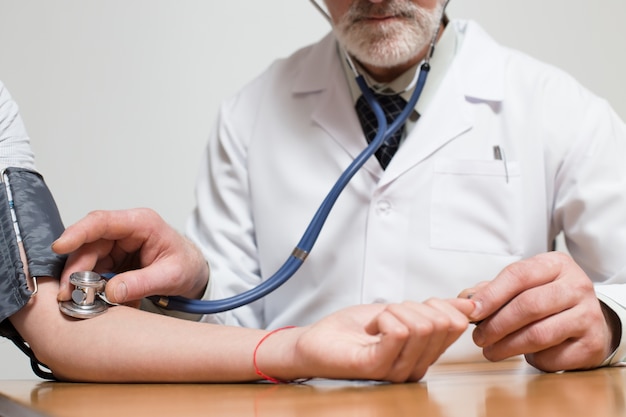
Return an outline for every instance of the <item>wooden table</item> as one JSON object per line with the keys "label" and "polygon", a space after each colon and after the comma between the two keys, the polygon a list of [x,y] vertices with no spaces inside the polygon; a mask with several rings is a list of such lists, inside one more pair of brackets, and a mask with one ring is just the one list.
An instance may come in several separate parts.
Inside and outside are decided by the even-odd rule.
{"label": "wooden table", "polygon": [[[598,417],[626,415],[626,368],[601,369],[587,372],[572,372],[556,374],[542,374],[519,360],[493,364],[486,363],[474,364],[442,365],[433,367],[421,383],[392,385],[359,382],[315,380],[303,385],[237,384],[230,385],[214,384],[75,384],[34,381],[0,381],[0,417],[36,416],[73,417],[162,416],[184,417],[197,416],[241,416],[280,417],[284,416],[339,417],[415,416],[434,417],[520,417],[524,416],[541,417],[567,416]],[[13,406],[8,413],[3,406]]]}

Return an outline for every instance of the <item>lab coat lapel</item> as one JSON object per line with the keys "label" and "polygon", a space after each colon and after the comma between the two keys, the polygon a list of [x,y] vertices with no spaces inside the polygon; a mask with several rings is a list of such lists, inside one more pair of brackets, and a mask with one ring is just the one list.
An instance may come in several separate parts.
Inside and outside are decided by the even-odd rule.
{"label": "lab coat lapel", "polygon": [[455,60],[441,84],[431,103],[392,160],[380,182],[380,186],[389,183],[432,155],[449,142],[458,138],[473,127],[474,121],[471,101],[500,102],[504,97],[504,75],[506,63],[503,58],[499,45],[484,32],[479,26],[472,22],[455,21],[456,29],[464,33],[465,40]]}
{"label": "lab coat lapel", "polygon": [[419,121],[405,140],[387,168],[380,184],[380,186],[392,181],[434,153],[444,145],[472,127],[473,119],[468,109],[466,100],[461,88],[455,80],[444,80],[437,94],[426,112],[422,114]]}
{"label": "lab coat lapel", "polygon": [[[344,151],[350,155],[350,159],[353,160],[367,147],[367,141],[365,137],[356,113],[351,97],[348,92],[344,82],[343,84],[325,91],[321,96],[317,107],[312,115],[312,119],[333,138]],[[380,177],[383,171],[375,156],[367,160],[363,168]]]}
{"label": "lab coat lapel", "polygon": [[[391,182],[473,127],[472,101],[501,101],[503,96],[505,62],[499,46],[479,26],[472,22],[455,21],[456,30],[464,32],[465,40],[455,60],[430,104],[385,171],[374,157],[370,158],[363,167],[373,175],[380,178],[379,186]],[[329,34],[322,42],[314,47],[306,58],[294,85],[294,94],[315,94],[319,96],[312,114],[312,121],[320,126],[352,158],[356,158],[367,145],[356,114],[337,52],[333,35]]]}
{"label": "lab coat lapel", "polygon": [[[341,149],[349,155],[351,160],[356,158],[366,147],[367,143],[358,119],[337,51],[334,36],[328,35],[322,42],[314,47],[304,61],[299,74],[294,85],[293,94],[317,94],[317,101],[311,115],[312,121],[318,125],[338,144]],[[363,167],[377,177],[381,175],[383,171],[376,159],[372,156]]]}

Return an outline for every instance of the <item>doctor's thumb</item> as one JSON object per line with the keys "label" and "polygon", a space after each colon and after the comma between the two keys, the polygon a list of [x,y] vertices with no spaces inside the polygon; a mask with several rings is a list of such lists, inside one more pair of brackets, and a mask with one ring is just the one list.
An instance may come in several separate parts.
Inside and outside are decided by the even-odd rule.
{"label": "doctor's thumb", "polygon": [[113,279],[108,281],[105,289],[105,293],[106,297],[109,302],[118,304],[122,304],[128,301],[128,287],[125,280],[120,279]]}

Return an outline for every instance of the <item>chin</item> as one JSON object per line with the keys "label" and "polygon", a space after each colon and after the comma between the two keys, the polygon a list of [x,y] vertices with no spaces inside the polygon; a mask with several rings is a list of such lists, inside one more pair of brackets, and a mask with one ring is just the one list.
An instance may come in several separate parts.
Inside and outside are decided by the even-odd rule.
{"label": "chin", "polygon": [[365,65],[369,65],[381,68],[390,68],[405,64],[413,59],[430,44],[430,37],[425,35],[425,32],[411,26],[401,24],[388,27],[384,30],[374,32],[370,30],[358,28],[351,30],[337,33],[337,37],[346,50],[360,62]]}
{"label": "chin", "polygon": [[391,68],[406,64],[410,61],[414,60],[417,55],[428,46],[428,42],[424,43],[423,42],[417,43],[413,41],[401,40],[385,40],[370,44],[364,44],[359,47],[350,49],[346,48],[350,54],[363,64],[381,68]]}

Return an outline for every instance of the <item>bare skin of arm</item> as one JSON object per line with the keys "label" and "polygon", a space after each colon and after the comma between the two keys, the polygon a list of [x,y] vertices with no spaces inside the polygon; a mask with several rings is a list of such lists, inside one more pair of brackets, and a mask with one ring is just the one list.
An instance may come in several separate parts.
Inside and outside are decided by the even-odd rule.
{"label": "bare skin of arm", "polygon": [[[268,331],[214,325],[187,321],[150,313],[123,306],[110,308],[105,314],[88,320],[77,320],[65,317],[58,309],[57,298],[60,283],[52,279],[41,279],[39,285],[39,292],[30,303],[11,318],[12,323],[31,347],[40,361],[50,367],[56,377],[63,380],[97,382],[225,382],[258,380],[253,364],[253,350]],[[313,325],[277,332],[267,339],[258,350],[258,364],[265,374],[284,380],[313,377],[387,380],[394,382],[415,381],[421,379],[429,367],[468,326],[468,316],[474,307],[470,300],[433,300],[422,303],[407,303],[392,305],[362,305],[342,310]]]}

